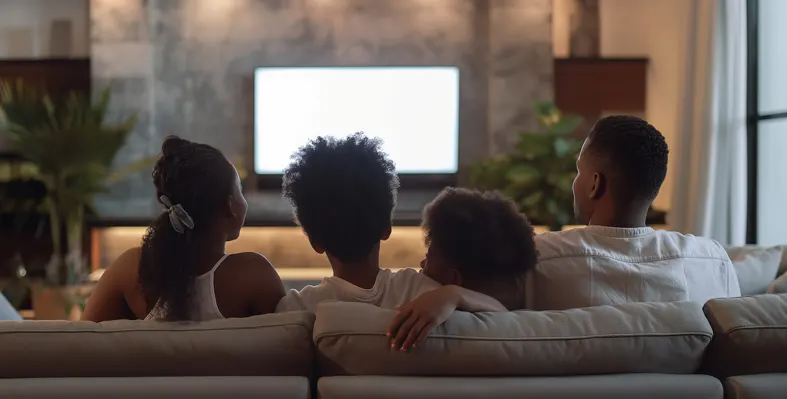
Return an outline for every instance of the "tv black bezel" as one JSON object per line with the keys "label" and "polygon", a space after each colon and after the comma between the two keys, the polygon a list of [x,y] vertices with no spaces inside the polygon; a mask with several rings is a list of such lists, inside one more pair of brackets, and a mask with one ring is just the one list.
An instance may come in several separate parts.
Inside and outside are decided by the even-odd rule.
{"label": "tv black bezel", "polygon": [[[352,68],[362,68],[366,69],[379,68],[417,68],[421,69],[430,68],[453,68],[457,70],[458,95],[456,101],[457,112],[461,109],[461,71],[458,65],[411,65],[325,65],[293,66],[281,65],[259,66],[254,68],[252,75],[252,147],[251,152],[252,158],[251,169],[256,179],[256,190],[280,190],[284,174],[278,173],[257,174],[256,163],[257,130],[256,109],[256,85],[257,71],[261,69],[306,69],[329,68],[337,69]],[[440,188],[448,186],[456,186],[458,182],[459,156],[459,138],[461,130],[458,119],[456,132],[457,142],[454,155],[457,165],[457,171],[450,173],[399,173],[401,189],[423,189]]]}
{"label": "tv black bezel", "polygon": [[[457,186],[458,182],[458,173],[451,174],[399,174],[400,186],[401,190],[431,189]],[[281,190],[283,178],[283,174],[270,174],[262,175],[256,174],[256,190],[261,191]]]}

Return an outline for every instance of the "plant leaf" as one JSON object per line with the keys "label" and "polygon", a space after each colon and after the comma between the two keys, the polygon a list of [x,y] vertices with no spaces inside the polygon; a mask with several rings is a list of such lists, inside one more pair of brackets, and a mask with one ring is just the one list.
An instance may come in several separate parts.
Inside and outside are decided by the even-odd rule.
{"label": "plant leaf", "polygon": [[539,101],[534,104],[533,109],[537,117],[548,117],[552,115],[557,112],[557,108],[554,103],[555,102],[549,101]]}
{"label": "plant leaf", "polygon": [[516,151],[516,155],[526,160],[532,160],[550,155],[553,150],[552,138],[550,136],[542,134],[525,132],[525,133],[520,134],[519,140],[515,147]]}
{"label": "plant leaf", "polygon": [[[49,192],[49,207],[62,215],[79,214],[92,204],[93,197],[104,190],[108,182],[117,181],[125,170],[115,174],[109,173],[115,158],[136,124],[136,115],[132,115],[116,124],[108,123],[107,119],[110,101],[109,89],[103,89],[96,102],[92,102],[87,96],[73,92],[56,101],[44,92],[19,80],[13,83],[0,81],[0,107],[10,144],[21,155],[37,165],[39,173]],[[132,165],[130,169],[136,170],[140,165]]]}
{"label": "plant leaf", "polygon": [[152,169],[152,165],[157,161],[158,155],[146,157],[124,166],[112,172],[104,179],[104,183],[107,185],[115,184],[123,180],[130,175],[140,172],[144,170]]}
{"label": "plant leaf", "polygon": [[518,201],[524,208],[531,208],[537,206],[543,198],[543,192],[539,191],[536,191]]}
{"label": "plant leaf", "polygon": [[506,175],[507,180],[514,184],[521,185],[525,185],[533,183],[540,178],[541,174],[539,170],[530,165],[526,164],[519,164],[509,169]]}
{"label": "plant leaf", "polygon": [[552,133],[559,135],[568,135],[574,133],[577,129],[583,122],[583,118],[576,116],[563,116],[549,126]]}
{"label": "plant leaf", "polygon": [[582,143],[578,140],[572,138],[568,138],[556,136],[553,143],[555,155],[561,158],[565,157],[569,157],[574,160],[576,159],[581,149]]}

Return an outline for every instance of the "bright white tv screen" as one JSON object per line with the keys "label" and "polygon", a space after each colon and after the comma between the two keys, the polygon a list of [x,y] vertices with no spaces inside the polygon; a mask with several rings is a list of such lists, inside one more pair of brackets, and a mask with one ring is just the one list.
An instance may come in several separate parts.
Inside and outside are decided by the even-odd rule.
{"label": "bright white tv screen", "polygon": [[310,140],[320,136],[345,137],[356,132],[364,132],[367,136],[382,138],[384,150],[395,163],[398,172],[404,174],[451,174],[457,172],[458,152],[459,70],[454,67],[316,67],[266,68],[255,70],[255,173],[262,175],[281,174],[291,161],[291,155]]}

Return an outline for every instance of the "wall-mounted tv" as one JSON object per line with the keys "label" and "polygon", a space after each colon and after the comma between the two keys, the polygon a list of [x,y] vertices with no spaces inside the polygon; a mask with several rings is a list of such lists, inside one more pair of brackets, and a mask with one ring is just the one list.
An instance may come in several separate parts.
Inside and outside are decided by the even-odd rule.
{"label": "wall-mounted tv", "polygon": [[258,175],[280,175],[290,162],[291,155],[310,140],[319,136],[343,137],[361,131],[371,137],[378,137],[384,141],[384,149],[395,163],[399,174],[449,175],[457,172],[458,154],[459,71],[457,67],[262,67],[255,70],[255,129],[254,168]]}

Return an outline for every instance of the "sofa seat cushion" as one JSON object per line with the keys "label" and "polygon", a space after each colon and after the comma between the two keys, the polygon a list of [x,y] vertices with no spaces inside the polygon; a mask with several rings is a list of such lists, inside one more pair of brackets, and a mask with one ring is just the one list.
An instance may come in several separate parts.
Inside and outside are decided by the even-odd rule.
{"label": "sofa seat cushion", "polygon": [[163,376],[311,376],[313,369],[313,344],[311,338],[314,316],[306,311],[259,316],[250,318],[218,320],[200,323],[166,323],[151,321],[116,321],[100,323],[57,321],[15,321],[0,322],[0,378],[53,377],[132,377]]}
{"label": "sofa seat cushion", "polygon": [[739,376],[727,378],[724,382],[724,387],[727,399],[782,399],[787,398],[787,374],[760,374],[756,375]]}
{"label": "sofa seat cushion", "polygon": [[170,398],[211,399],[225,397],[234,398],[247,398],[310,399],[310,381],[305,377],[279,377],[146,377],[72,378],[5,379],[0,386],[0,397],[27,399],[55,398],[60,399],[133,399],[144,398],[149,399]]}
{"label": "sofa seat cushion", "polygon": [[766,373],[787,373],[787,294],[775,295],[767,294],[750,297],[717,299],[709,301],[705,306],[705,313],[714,331],[714,338],[706,353],[706,357],[703,363],[703,371],[721,378],[729,376]]}
{"label": "sofa seat cushion", "polygon": [[546,376],[623,373],[693,373],[699,366],[703,352],[713,336],[700,306],[691,302],[629,304],[560,311],[526,311],[476,314],[457,312],[445,323],[434,331],[427,340],[409,353],[392,352],[385,333],[396,312],[363,304],[330,302],[321,304],[317,307],[314,338],[318,354],[318,366],[320,375],[400,375],[423,376]]}
{"label": "sofa seat cushion", "polygon": [[320,399],[389,399],[408,398],[431,399],[469,399],[484,398],[507,399],[597,399],[620,398],[655,399],[723,399],[722,384],[711,376],[694,375],[628,374],[621,375],[553,377],[490,377],[484,378],[352,376],[323,377],[318,382],[318,391]]}

